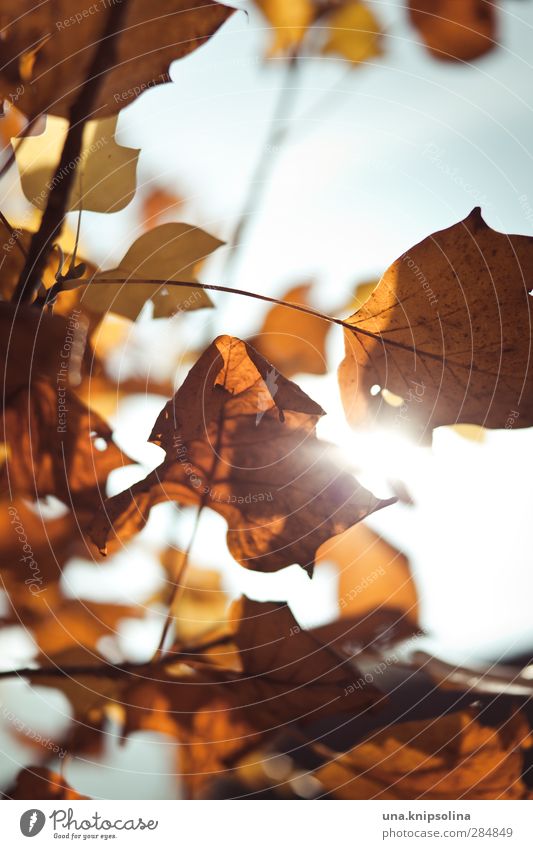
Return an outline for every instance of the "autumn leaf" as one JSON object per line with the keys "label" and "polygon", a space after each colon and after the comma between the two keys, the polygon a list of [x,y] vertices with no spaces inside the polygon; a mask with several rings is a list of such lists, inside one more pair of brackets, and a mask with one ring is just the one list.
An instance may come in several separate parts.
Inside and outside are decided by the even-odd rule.
{"label": "autumn leaf", "polygon": [[273,28],[274,36],[269,51],[269,56],[297,54],[310,27],[317,22],[326,33],[326,38],[322,46],[322,54],[336,54],[355,64],[381,54],[380,44],[381,30],[376,18],[365,4],[356,0],[293,0],[256,0],[256,4]]}
{"label": "autumn leaf", "polygon": [[[67,209],[108,213],[120,211],[132,200],[136,190],[136,173],[139,150],[118,145],[115,138],[117,115],[99,120],[88,121],[84,126],[82,147],[75,165],[75,175]],[[64,119],[48,115],[45,133],[12,140],[23,191],[27,199],[40,210],[45,210],[50,191],[54,183],[56,171],[68,130],[68,122]]]}
{"label": "autumn leaf", "polygon": [[45,767],[37,766],[32,766],[24,769],[18,774],[13,788],[8,791],[8,798],[30,800],[82,800],[90,798],[77,793],[60,774]]}
{"label": "autumn leaf", "polygon": [[370,610],[360,615],[347,613],[340,618],[311,630],[313,635],[324,645],[357,659],[361,656],[367,659],[371,658],[375,666],[376,657],[388,667],[397,656],[394,652],[399,649],[402,642],[423,636],[423,632],[411,617],[407,616],[401,608],[380,606],[379,608]]}
{"label": "autumn leaf", "polygon": [[[276,305],[269,309],[259,333],[250,340],[249,344],[286,376],[291,377],[297,373],[322,374],[327,373],[326,348],[326,339],[331,326],[328,322],[309,314],[298,312],[288,307]],[[293,287],[282,296],[282,300],[312,308],[310,297],[313,284],[309,283]]]}
{"label": "autumn leaf", "polygon": [[140,214],[142,226],[144,231],[148,231],[161,223],[165,223],[165,219],[171,214],[175,213],[178,209],[185,205],[185,198],[181,197],[161,186],[152,186],[141,198],[141,209]]}
{"label": "autumn leaf", "polygon": [[10,153],[10,142],[12,137],[16,136],[23,131],[26,123],[23,115],[13,106],[5,104],[3,114],[0,114],[0,147],[3,153],[6,147]]}
{"label": "autumn leaf", "polygon": [[379,500],[334,464],[328,445],[317,440],[314,427],[324,412],[294,384],[282,376],[246,343],[228,336],[221,336],[207,349],[157,419],[149,440],[165,449],[167,459],[140,483],[107,501],[93,523],[91,537],[103,551],[110,535],[124,540],[142,528],[153,504],[174,499],[182,504],[208,506],[223,516],[228,524],[227,542],[233,557],[245,567],[272,572],[296,562],[312,574],[316,549],[321,543],[395,500]]}
{"label": "autumn leaf", "polygon": [[360,63],[381,55],[381,28],[376,18],[370,9],[363,3],[353,0],[343,4],[330,15],[327,20],[328,28],[328,36],[323,48],[323,53],[338,55],[355,64]]}
{"label": "autumn leaf", "polygon": [[528,796],[522,779],[523,749],[530,746],[530,730],[524,718],[516,713],[499,729],[483,725],[474,710],[458,712],[428,720],[400,723],[377,732],[346,754],[340,755],[317,771],[316,776],[333,797],[341,799],[519,799]]}
{"label": "autumn leaf", "polygon": [[445,61],[473,61],[496,47],[497,29],[497,5],[489,0],[409,0],[408,6],[410,23],[415,27],[432,56]]}
{"label": "autumn leaf", "polygon": [[0,537],[3,541],[0,568],[4,573],[8,571],[16,578],[20,579],[24,589],[22,601],[32,596],[31,584],[24,584],[25,580],[32,577],[32,571],[29,565],[33,559],[38,568],[40,576],[46,583],[57,580],[60,576],[65,553],[76,544],[76,522],[72,514],[68,513],[58,518],[48,519],[36,508],[30,507],[23,498],[14,500],[0,502]]}
{"label": "autumn leaf", "polygon": [[56,656],[72,648],[79,646],[96,649],[100,639],[105,636],[113,636],[117,634],[120,622],[127,619],[138,619],[143,617],[143,607],[123,604],[116,604],[61,597],[57,605],[52,605],[46,591],[41,597],[43,609],[42,614],[35,622],[21,621],[24,626],[29,625],[42,657]]}
{"label": "autumn leaf", "polygon": [[[69,109],[86,77],[112,8],[112,4],[102,5],[96,14],[88,14],[84,0],[55,0],[37,5],[31,0],[7,0],[3,4],[3,61],[0,76],[0,97],[11,101],[30,118],[46,112],[66,118]],[[188,54],[209,39],[235,10],[216,3],[203,0],[156,0],[148,5],[142,0],[130,0],[118,42],[118,60],[107,71],[101,85],[93,116],[100,118],[116,114],[146,90],[170,80],[169,69],[171,62]],[[32,58],[31,68],[24,59],[30,54]]]}
{"label": "autumn leaf", "polygon": [[318,14],[313,0],[275,0],[255,0],[257,5],[274,30],[274,38],[269,51],[269,55],[288,54],[298,48],[307,31]]}
{"label": "autumn leaf", "polygon": [[[531,281],[533,277],[533,237],[506,235],[492,230],[484,221],[476,208],[465,220],[429,236],[390,265],[371,297],[348,321],[354,330],[345,332],[346,355],[338,373],[346,415],[352,423],[389,418],[391,426],[411,428],[421,440],[435,427],[460,423],[476,424],[491,428],[527,427],[533,425],[533,363],[529,351],[532,316]],[[397,406],[394,411],[386,401],[388,397]]]}
{"label": "autumn leaf", "polygon": [[[125,736],[140,730],[158,731],[179,739],[183,757],[182,766],[185,776],[197,792],[205,783],[237,762],[242,754],[258,746],[293,722],[307,723],[325,716],[346,713],[355,716],[383,698],[373,687],[355,688],[350,686],[359,673],[343,654],[322,645],[318,639],[300,627],[286,604],[270,602],[262,603],[243,598],[233,605],[228,617],[240,661],[239,670],[196,664],[193,675],[177,665],[149,682],[135,684],[124,693],[123,700],[126,707]],[[233,659],[233,652],[230,646],[227,654]]]}
{"label": "autumn leaf", "polygon": [[69,322],[63,317],[43,313],[33,308],[0,301],[0,364],[2,371],[3,403],[6,403],[20,389],[28,387],[30,382],[45,377],[56,378],[60,359],[60,354],[68,337],[69,350],[75,352],[67,378],[67,382],[75,376],[77,361],[81,365],[85,344],[83,329],[75,317]]}
{"label": "autumn leaf", "polygon": [[104,497],[107,478],[111,471],[131,462],[112,441],[112,430],[98,415],[83,405],[63,382],[53,384],[50,380],[34,381],[31,389],[21,389],[11,400],[4,414],[4,437],[9,449],[8,458],[0,474],[0,491],[5,494],[16,494],[35,499],[51,494],[77,510],[94,511]]}
{"label": "autumn leaf", "polygon": [[165,284],[172,281],[195,284],[198,265],[210,254],[224,243],[200,229],[184,224],[171,223],[161,225],[140,236],[129,249],[117,268],[100,272],[86,289],[81,301],[85,308],[98,313],[113,312],[135,321],[146,301],[152,300],[154,305],[154,318],[169,316],[179,310],[194,310],[212,306],[212,302],[205,291],[193,285],[180,287]]}
{"label": "autumn leaf", "polygon": [[411,573],[408,558],[364,523],[360,523],[337,537],[324,543],[317,553],[317,563],[334,563],[338,569],[339,577],[338,596],[341,617],[370,615],[374,611],[389,609],[402,612],[405,617],[413,623],[418,622],[418,594]]}

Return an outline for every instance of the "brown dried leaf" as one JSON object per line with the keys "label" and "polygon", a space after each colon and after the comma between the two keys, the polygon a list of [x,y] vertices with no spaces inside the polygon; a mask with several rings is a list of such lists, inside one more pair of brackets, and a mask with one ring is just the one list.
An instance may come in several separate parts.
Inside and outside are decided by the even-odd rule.
{"label": "brown dried leaf", "polygon": [[409,0],[408,6],[410,21],[418,32],[432,56],[438,59],[448,61],[473,61],[496,47],[497,31],[497,5],[489,0]]}
{"label": "brown dried leaf", "polygon": [[126,539],[143,527],[152,505],[173,499],[183,504],[206,505],[222,515],[228,523],[227,545],[236,560],[248,568],[272,572],[296,562],[311,573],[316,551],[321,543],[391,502],[378,500],[351,476],[338,470],[329,454],[329,446],[316,439],[315,426],[324,411],[295,385],[282,376],[246,343],[228,336],[221,336],[207,349],[157,419],[150,440],[164,449],[167,457],[157,469],[132,488],[107,501],[93,523],[91,536],[102,551],[111,535]]}
{"label": "brown dried leaf", "polygon": [[[367,418],[394,418],[395,425],[411,427],[421,439],[435,427],[459,423],[476,424],[491,428],[527,427],[533,425],[533,360],[530,355],[530,330],[533,320],[530,290],[533,277],[533,238],[495,233],[483,220],[477,208],[465,220],[432,235],[398,258],[386,271],[372,297],[348,320],[355,332],[345,331],[346,355],[338,373],[347,417],[356,424]],[[400,398],[400,406],[394,411],[379,393],[379,388]]]}
{"label": "brown dried leaf", "polygon": [[[3,26],[3,59],[0,77],[0,98],[16,101],[16,106],[30,118],[45,112],[65,117],[85,78],[106,25],[113,4],[99,6],[96,14],[88,14],[85,0],[54,0],[36,5],[32,0],[5,0],[2,6]],[[171,62],[192,52],[213,35],[234,10],[208,0],[158,0],[148,4],[142,0],[130,0],[121,35],[118,40],[118,59],[103,80],[93,116],[99,118],[116,114],[143,92],[170,79],[168,71]],[[29,80],[21,67],[20,58],[31,52],[44,33],[50,35],[37,52]]]}
{"label": "brown dried leaf", "polygon": [[119,623],[125,619],[142,618],[143,610],[141,606],[136,606],[96,602],[78,599],[60,598],[59,603],[55,605],[47,592],[40,597],[42,603],[39,617],[34,622],[23,620],[22,624],[30,626],[35,640],[43,657],[56,656],[73,648],[81,648],[96,649],[99,640],[104,636],[117,634]]}
{"label": "brown dried leaf", "polygon": [[84,406],[62,382],[55,384],[47,380],[39,380],[29,389],[21,389],[11,400],[5,412],[4,434],[10,453],[0,473],[0,491],[36,499],[49,495],[53,495],[76,510],[95,510],[105,498],[105,485],[110,471],[131,462],[111,440],[112,430],[98,415]]}
{"label": "brown dried leaf", "polygon": [[306,723],[329,715],[347,713],[354,716],[381,699],[381,695],[372,687],[357,689],[349,686],[359,672],[342,654],[323,646],[317,638],[299,626],[285,603],[260,603],[244,598],[232,606],[229,618],[233,625],[234,639],[240,658],[241,672],[197,664],[194,674],[184,672],[183,666],[168,670],[154,681],[131,687],[124,695],[127,716],[125,734],[138,730],[155,730],[178,738],[184,747],[182,767],[196,795],[205,783],[238,761],[242,755],[294,722]]}
{"label": "brown dried leaf", "polygon": [[524,718],[517,713],[499,729],[481,725],[474,711],[462,711],[433,719],[403,723],[379,731],[350,751],[319,769],[315,775],[336,799],[521,799],[528,794],[521,777],[523,756],[522,751],[530,745],[530,730]]}
{"label": "brown dried leaf", "polygon": [[18,774],[14,787],[6,793],[10,799],[38,800],[82,800],[90,798],[79,794],[69,785],[61,775],[45,767],[27,767]]}
{"label": "brown dried leaf", "polygon": [[[69,513],[59,518],[47,519],[36,509],[32,509],[22,498],[9,501],[0,502],[0,539],[2,539],[2,558],[0,569],[11,575],[15,581],[24,587],[24,596],[36,594],[40,586],[57,581],[61,574],[61,570],[70,550],[82,539],[73,514]],[[31,578],[35,578],[36,586],[32,589]]]}
{"label": "brown dried leaf", "polygon": [[[48,375],[56,378],[60,354],[69,330],[68,324],[63,317],[45,314],[30,306],[20,306],[0,301],[0,365],[2,373],[3,402],[7,403],[12,396],[23,387],[27,387],[31,380],[38,379]],[[73,332],[74,340],[73,347],[83,355],[85,341],[78,332]]]}

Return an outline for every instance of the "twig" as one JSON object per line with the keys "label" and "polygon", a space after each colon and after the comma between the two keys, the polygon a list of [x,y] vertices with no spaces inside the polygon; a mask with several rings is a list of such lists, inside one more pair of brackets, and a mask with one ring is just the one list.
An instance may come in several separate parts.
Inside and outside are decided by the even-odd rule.
{"label": "twig", "polygon": [[244,233],[257,207],[268,176],[276,157],[276,150],[284,139],[289,129],[288,118],[298,89],[294,83],[294,77],[297,66],[297,54],[295,53],[288,60],[284,77],[282,81],[277,100],[271,119],[267,136],[250,183],[249,190],[232,236],[228,244],[229,250],[225,265],[225,273],[230,277],[230,270],[233,270],[238,248]]}
{"label": "twig", "polygon": [[346,80],[353,77],[354,73],[353,68],[349,65],[340,78],[329,88],[321,92],[321,96],[305,111],[295,116],[287,130],[286,134],[290,139],[300,131],[303,124],[318,121],[323,113],[332,110],[336,105],[336,99],[349,93],[346,89],[338,87]]}
{"label": "twig", "polygon": [[[320,319],[348,330],[357,335],[361,335],[378,341],[382,344],[386,345],[413,353],[413,347],[403,343],[388,338],[379,333],[371,332],[340,318],[333,317],[312,308],[266,295],[228,286],[194,282],[193,286],[208,291],[217,291],[242,296],[285,307]],[[124,281],[111,278],[107,279],[99,277],[99,279],[81,280],[79,285],[119,284]],[[444,355],[437,354],[417,348],[415,354],[442,362]],[[191,288],[191,282],[167,280],[164,285]],[[143,284],[161,285],[163,281],[155,279],[138,281]],[[128,280],[127,285],[136,285],[136,281]],[[475,365],[469,365],[469,370],[476,371]],[[453,367],[454,363],[447,359],[447,364]]]}
{"label": "twig", "polygon": [[169,630],[174,619],[174,609],[181,592],[184,578],[188,563],[188,559],[195,539],[198,528],[203,505],[204,504],[200,504],[197,511],[193,528],[187,547],[182,553],[181,561],[176,571],[174,586],[169,603],[167,616],[158,646],[151,662],[156,663],[162,658],[167,637]]}
{"label": "twig", "polygon": [[123,0],[110,6],[106,27],[95,52],[86,78],[69,111],[69,125],[59,163],[52,179],[46,206],[39,229],[32,238],[26,262],[13,297],[13,301],[23,303],[31,300],[40,283],[54,239],[60,234],[67,210],[68,201],[76,170],[73,166],[78,158],[82,148],[83,133],[85,125],[94,112],[98,96],[106,71],[115,64],[117,57],[117,37],[128,7],[128,0]]}
{"label": "twig", "polygon": [[65,667],[47,667],[25,668],[0,672],[0,679],[19,677],[41,678],[54,677],[60,678],[81,676],[114,678],[126,676],[133,672],[140,673],[153,671],[154,666],[162,666],[171,665],[177,662],[188,662],[197,655],[201,655],[211,649],[228,643],[233,638],[228,634],[224,634],[200,645],[191,647],[183,647],[180,651],[174,652],[157,661],[139,663],[131,662],[125,663],[119,666],[111,663],[103,665],[77,665]]}

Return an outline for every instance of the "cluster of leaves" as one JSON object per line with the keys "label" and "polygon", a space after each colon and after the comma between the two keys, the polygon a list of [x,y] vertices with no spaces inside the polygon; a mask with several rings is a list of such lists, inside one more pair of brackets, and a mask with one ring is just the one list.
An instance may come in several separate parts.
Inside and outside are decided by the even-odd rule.
{"label": "cluster of leaves", "polygon": [[[533,425],[533,368],[530,354],[533,239],[493,232],[475,209],[465,220],[430,236],[398,258],[375,286],[366,287],[347,320],[320,315],[311,304],[311,285],[296,286],[270,309],[259,332],[250,341],[220,335],[201,354],[178,390],[135,381],[116,383],[106,370],[101,333],[111,314],[133,323],[149,301],[154,319],[214,306],[199,278],[199,266],[223,242],[196,227],[173,221],[148,226],[174,198],[152,196],[145,230],[114,269],[103,270],[78,257],[78,240],[60,231],[68,210],[117,211],[134,197],[137,151],[115,143],[117,112],[144,90],[168,79],[168,65],[206,41],[235,11],[213,1],[123,0],[87,17],[82,4],[55,0],[42,4],[4,2],[3,65],[0,75],[0,96],[22,112],[12,147],[24,193],[41,215],[32,230],[2,222],[5,231],[0,270],[0,358],[4,380],[1,485],[2,578],[8,606],[2,622],[27,627],[36,644],[38,667],[17,672],[32,684],[62,690],[72,707],[73,722],[59,743],[73,755],[101,752],[118,721],[122,740],[141,730],[158,731],[179,742],[180,770],[190,796],[210,795],[222,784],[231,791],[262,793],[276,774],[278,795],[295,796],[299,775],[314,772],[312,791],[348,798],[521,798],[529,793],[522,779],[522,750],[528,745],[529,729],[517,708],[491,728],[464,693],[410,722],[375,683],[367,668],[384,663],[397,644],[418,634],[418,600],[406,558],[360,522],[397,499],[380,500],[359,483],[315,432],[324,410],[289,379],[297,373],[323,374],[326,370],[326,336],[333,323],[344,327],[347,351],[338,376],[347,416],[354,424],[390,417],[415,385],[424,387],[408,423],[422,440],[437,426],[465,423],[504,428],[511,410],[517,427]],[[227,609],[217,576],[186,569],[187,552],[162,560],[176,589],[165,599],[170,611],[154,660],[140,663],[113,662],[101,649],[103,637],[113,637],[122,621],[144,615],[137,606],[69,599],[62,583],[63,568],[74,555],[96,560],[141,531],[153,506],[164,501],[215,511],[227,522],[227,548],[241,566],[267,573],[298,563],[312,577],[316,563],[340,562],[342,619],[322,629],[303,631],[286,604],[242,599]],[[275,34],[271,51],[294,59],[304,46],[360,64],[382,53],[383,30],[367,4],[345,0],[256,0]],[[155,421],[150,438],[166,455],[157,469],[118,495],[106,499],[108,474],[132,461],[115,445],[110,427],[97,410],[111,394],[115,399],[144,390],[172,396]],[[470,61],[495,46],[496,7],[482,1],[458,2],[409,2],[409,18],[433,56]],[[39,765],[22,771],[6,795],[18,798],[82,799],[38,752]],[[354,723],[355,741],[342,747],[314,741],[318,724],[342,714]],[[349,590],[373,570],[379,577],[363,597]],[[53,496],[63,511],[50,519],[42,503]],[[282,754],[296,748],[304,752],[303,764]],[[36,125],[46,113],[46,131],[36,134]],[[77,26],[56,26],[74,16]]]}

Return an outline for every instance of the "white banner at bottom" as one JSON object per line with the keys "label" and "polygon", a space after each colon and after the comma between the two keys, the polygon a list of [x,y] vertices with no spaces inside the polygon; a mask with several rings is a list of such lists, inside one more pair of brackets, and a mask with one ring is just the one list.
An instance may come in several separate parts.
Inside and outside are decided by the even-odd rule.
{"label": "white banner at bottom", "polygon": [[447,847],[501,847],[505,849],[531,849],[533,845],[533,801],[422,802],[408,801],[200,801],[91,801],[49,802],[5,801],[0,809],[1,845],[9,848],[23,846],[45,847],[77,844],[122,847],[137,846],[158,846],[191,849],[199,845],[219,849],[286,849],[302,843],[306,849],[326,849],[333,844],[368,849],[376,847],[442,848]]}

